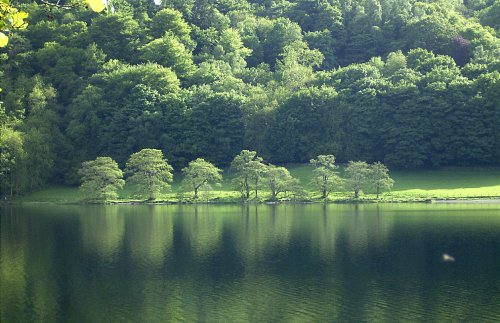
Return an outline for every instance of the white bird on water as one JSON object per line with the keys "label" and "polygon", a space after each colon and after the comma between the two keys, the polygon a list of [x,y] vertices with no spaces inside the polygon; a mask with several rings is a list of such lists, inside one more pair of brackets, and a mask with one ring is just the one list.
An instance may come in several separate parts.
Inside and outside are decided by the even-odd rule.
{"label": "white bird on water", "polygon": [[452,256],[445,253],[442,257],[444,262],[454,262],[455,260],[456,259]]}

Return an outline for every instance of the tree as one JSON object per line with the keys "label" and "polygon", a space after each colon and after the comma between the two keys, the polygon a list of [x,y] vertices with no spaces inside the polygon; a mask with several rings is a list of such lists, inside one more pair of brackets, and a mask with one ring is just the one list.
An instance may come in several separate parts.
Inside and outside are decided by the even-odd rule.
{"label": "tree", "polygon": [[80,188],[84,193],[87,200],[96,201],[105,201],[111,199],[115,199],[118,197],[117,190],[121,189],[125,183],[123,179],[123,173],[119,168],[117,163],[111,157],[97,157],[95,160],[83,162],[81,169],[77,172],[81,177],[81,184]]}
{"label": "tree", "polygon": [[341,145],[340,134],[345,126],[336,116],[338,108],[338,95],[333,87],[308,87],[294,93],[289,97],[273,111],[273,118],[269,118],[270,128],[266,133],[267,147],[271,154],[269,158],[273,162],[279,163],[294,162],[306,162],[324,151],[338,151]]}
{"label": "tree", "polygon": [[201,87],[193,90],[190,99],[190,106],[186,113],[186,121],[184,133],[185,143],[185,148],[184,155],[189,156],[191,160],[196,156],[204,156],[215,162],[228,165],[231,161],[231,157],[236,155],[242,148],[244,133],[243,113],[242,109],[243,97],[231,91],[216,93],[209,90],[205,87]]}
{"label": "tree", "polygon": [[350,161],[348,165],[345,170],[346,176],[347,176],[346,181],[346,187],[353,191],[354,191],[354,197],[357,198],[359,197],[359,192],[364,188],[368,181],[370,173],[370,167],[366,162],[362,161]]}
{"label": "tree", "polygon": [[198,199],[198,193],[201,188],[210,187],[210,183],[215,184],[219,183],[222,179],[221,170],[211,163],[206,161],[202,158],[198,158],[190,162],[187,167],[183,168],[182,171],[184,175],[183,184],[193,190],[194,194],[194,199]]}
{"label": "tree", "polygon": [[152,41],[140,48],[141,56],[140,54],[140,59],[144,61],[154,62],[166,67],[171,67],[179,77],[185,78],[193,73],[195,69],[195,65],[193,63],[191,54],[172,32],[167,32],[162,37]]}
{"label": "tree", "polygon": [[339,167],[335,165],[335,155],[320,155],[315,159],[311,159],[309,163],[316,167],[313,171],[314,176],[312,181],[314,186],[320,190],[322,194],[322,198],[326,199],[331,191],[335,188],[341,185],[342,179],[336,174],[338,174],[335,170]]}
{"label": "tree", "polygon": [[[0,180],[0,196],[6,196],[9,189],[11,198],[14,193],[15,179],[21,163],[25,156],[25,153],[23,147],[23,140],[22,133],[6,125],[1,124],[0,127]],[[4,122],[4,120],[0,120],[0,121]]]}
{"label": "tree", "polygon": [[233,160],[230,168],[236,172],[236,176],[233,181],[235,185],[243,194],[246,199],[249,199],[252,186],[255,192],[255,197],[257,197],[258,192],[259,182],[266,170],[266,165],[262,163],[263,159],[257,156],[256,151],[242,150]]}
{"label": "tree", "polygon": [[170,184],[173,180],[173,176],[172,173],[173,169],[163,157],[162,151],[157,149],[142,149],[142,150],[131,155],[126,164],[125,172],[128,176],[127,181],[136,185],[136,191],[141,195],[147,196],[150,200],[155,199],[160,191],[166,189],[170,189]]}
{"label": "tree", "polygon": [[386,190],[390,190],[394,184],[394,180],[390,177],[388,173],[389,171],[387,167],[383,164],[378,161],[370,166],[370,170],[369,177],[370,182],[376,190],[377,200],[381,191]]}
{"label": "tree", "polygon": [[150,31],[154,38],[159,38],[164,35],[166,31],[171,32],[181,40],[186,46],[191,45],[192,41],[190,37],[191,29],[184,19],[182,13],[174,9],[166,8],[156,13],[151,20],[151,26]]}
{"label": "tree", "polygon": [[[159,140],[162,134],[158,131],[163,127],[162,112],[166,110],[170,111],[174,105],[170,102],[165,103],[166,95],[178,93],[180,89],[180,84],[174,72],[157,64],[126,65],[116,61],[111,61],[106,64],[105,71],[94,74],[89,85],[79,94],[74,97],[73,102],[68,108],[67,113],[69,120],[66,132],[76,151],[88,155],[109,155],[120,163],[124,163],[131,154],[145,147],[160,147]],[[174,95],[167,97],[174,100]]]}
{"label": "tree", "polygon": [[89,33],[91,40],[97,44],[109,58],[114,58],[129,61],[133,61],[137,56],[137,47],[142,30],[139,26],[138,22],[129,16],[120,14],[112,14],[114,15],[99,16],[92,20],[92,23],[89,28]]}
{"label": "tree", "polygon": [[260,160],[253,160],[251,161],[250,161],[248,166],[249,172],[249,179],[252,184],[255,194],[255,198],[259,197],[258,196],[258,189],[260,185],[260,181],[265,174],[267,169],[267,166]]}
{"label": "tree", "polygon": [[265,178],[265,182],[271,193],[271,200],[275,201],[280,193],[285,193],[288,191],[292,191],[298,189],[299,183],[297,179],[293,178],[289,172],[285,167],[281,167],[273,165],[268,165],[266,174]]}

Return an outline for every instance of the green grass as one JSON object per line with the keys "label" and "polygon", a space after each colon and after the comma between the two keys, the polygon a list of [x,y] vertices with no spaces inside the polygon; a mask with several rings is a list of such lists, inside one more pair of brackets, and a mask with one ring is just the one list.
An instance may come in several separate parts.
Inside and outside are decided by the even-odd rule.
{"label": "green grass", "polygon": [[[393,191],[382,194],[379,200],[389,202],[422,201],[432,199],[456,199],[479,198],[500,198],[500,168],[489,169],[479,168],[475,169],[469,168],[452,168],[440,170],[394,171],[390,173],[395,181]],[[52,186],[19,198],[18,201],[25,202],[78,203],[84,198],[76,187],[70,187]],[[225,202],[240,202],[239,192],[233,191],[231,183],[232,174],[225,174],[224,181],[212,191],[201,197],[202,201]],[[318,200],[319,194],[313,191],[311,185],[312,167],[308,165],[288,165],[291,174],[300,180],[303,186],[310,194],[311,200]],[[156,200],[162,202],[179,202],[180,176],[176,176],[171,191],[162,193]],[[133,187],[126,186],[119,193],[120,202],[128,202],[141,201],[133,196]],[[352,199],[352,193],[341,190],[330,195],[330,200],[337,201],[348,201]],[[376,201],[375,195],[369,192],[361,195],[360,200],[367,201]],[[191,192],[184,195],[183,201],[190,202]],[[267,192],[260,192],[261,199],[267,197]],[[339,170],[341,177],[343,173],[342,166]]]}

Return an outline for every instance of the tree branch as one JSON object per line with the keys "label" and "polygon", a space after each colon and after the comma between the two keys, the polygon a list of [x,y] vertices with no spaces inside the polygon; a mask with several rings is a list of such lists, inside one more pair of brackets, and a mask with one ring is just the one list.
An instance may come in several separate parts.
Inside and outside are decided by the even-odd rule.
{"label": "tree branch", "polygon": [[63,9],[72,9],[79,6],[79,4],[64,5],[60,4],[60,0],[59,0],[55,3],[51,2],[48,0],[39,0],[42,4],[53,7],[55,7]]}

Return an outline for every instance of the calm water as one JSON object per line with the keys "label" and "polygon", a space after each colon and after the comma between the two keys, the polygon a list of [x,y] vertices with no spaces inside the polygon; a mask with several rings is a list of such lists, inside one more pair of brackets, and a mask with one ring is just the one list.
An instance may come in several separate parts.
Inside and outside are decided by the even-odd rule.
{"label": "calm water", "polygon": [[[229,321],[277,322],[282,321],[308,322],[313,321],[493,321],[500,321],[500,205],[375,205],[215,206],[37,206],[4,208],[1,212],[0,270],[1,322],[39,321],[44,322],[96,322]],[[442,253],[452,254],[457,260],[453,263],[443,263]]]}

